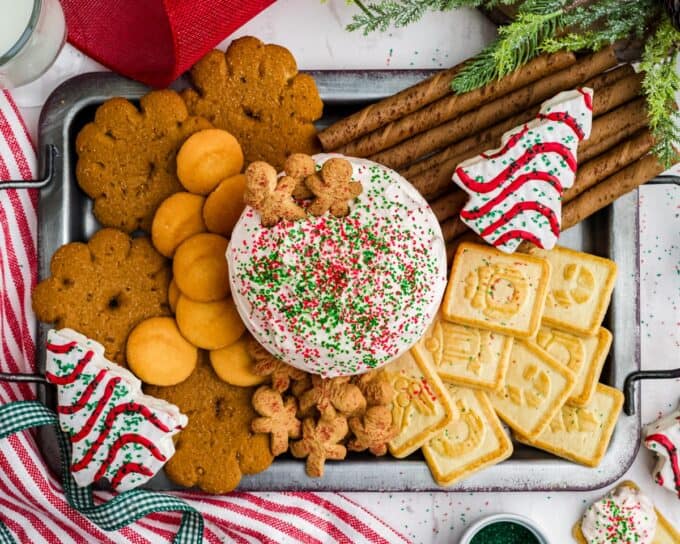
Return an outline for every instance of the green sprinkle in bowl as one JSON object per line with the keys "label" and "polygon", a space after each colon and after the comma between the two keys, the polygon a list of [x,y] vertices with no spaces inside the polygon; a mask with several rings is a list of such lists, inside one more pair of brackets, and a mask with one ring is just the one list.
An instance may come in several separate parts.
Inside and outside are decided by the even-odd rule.
{"label": "green sprinkle in bowl", "polygon": [[483,518],[472,524],[463,535],[459,544],[550,544],[548,538],[540,527],[533,521],[523,516],[510,513],[500,513]]}

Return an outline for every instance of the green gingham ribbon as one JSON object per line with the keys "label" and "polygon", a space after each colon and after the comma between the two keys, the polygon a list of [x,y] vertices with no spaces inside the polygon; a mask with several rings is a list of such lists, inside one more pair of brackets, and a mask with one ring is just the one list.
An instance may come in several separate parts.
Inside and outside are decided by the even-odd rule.
{"label": "green gingham ribbon", "polygon": [[[132,490],[121,493],[105,503],[95,505],[91,486],[81,488],[77,485],[70,472],[71,446],[68,436],[60,430],[57,416],[54,412],[38,401],[17,401],[0,406],[0,439],[30,428],[51,424],[55,427],[62,459],[62,481],[65,495],[70,505],[105,531],[116,531],[153,512],[170,511],[183,513],[181,523],[174,539],[174,544],[194,544],[203,542],[203,516],[186,502],[176,497],[146,490]],[[5,525],[0,522],[0,544],[14,544],[11,534]]]}

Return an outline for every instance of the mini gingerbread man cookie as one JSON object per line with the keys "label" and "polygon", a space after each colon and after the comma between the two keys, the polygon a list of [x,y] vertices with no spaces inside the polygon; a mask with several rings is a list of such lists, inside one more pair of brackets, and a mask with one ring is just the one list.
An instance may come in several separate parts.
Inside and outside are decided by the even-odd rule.
{"label": "mini gingerbread man cookie", "polygon": [[303,219],[306,215],[303,209],[294,202],[292,195],[297,183],[293,177],[285,176],[278,179],[276,171],[270,164],[260,161],[250,164],[246,170],[246,188],[244,196],[245,203],[255,209],[260,213],[262,225],[266,227],[274,226],[281,220],[293,221]]}
{"label": "mini gingerbread man cookie", "polygon": [[272,455],[277,456],[287,451],[289,438],[299,439],[301,430],[301,422],[296,418],[297,406],[296,399],[292,398],[283,399],[281,393],[267,386],[262,386],[255,391],[252,400],[253,406],[257,413],[263,417],[255,418],[251,423],[251,430],[256,433],[268,433],[272,436],[270,446]]}
{"label": "mini gingerbread man cookie", "polygon": [[392,412],[388,406],[378,405],[369,407],[363,417],[353,417],[349,419],[349,427],[354,437],[348,444],[348,449],[352,451],[363,451],[367,449],[373,454],[377,456],[382,456],[386,454],[387,450],[387,443],[397,435],[399,431],[398,427],[393,421]]}
{"label": "mini gingerbread man cookie", "polygon": [[308,209],[309,213],[315,216],[320,216],[329,211],[336,217],[343,217],[349,214],[348,200],[354,200],[363,190],[361,183],[352,181],[353,168],[350,162],[344,159],[335,157],[328,160],[324,163],[320,172],[307,177],[305,183],[316,198],[312,205]]}
{"label": "mini gingerbread man cookie", "polygon": [[295,458],[306,458],[306,472],[311,477],[323,477],[325,460],[341,460],[345,458],[347,452],[346,447],[338,443],[346,437],[348,430],[347,420],[340,416],[332,416],[328,417],[322,417],[316,422],[311,418],[306,418],[303,423],[303,438],[297,442],[293,442],[290,446],[290,451]]}
{"label": "mini gingerbread man cookie", "polygon": [[321,415],[334,415],[336,411],[345,416],[355,415],[365,410],[366,401],[358,387],[350,382],[350,377],[340,377],[325,379],[317,375],[312,375],[312,388],[301,395],[300,400],[300,410],[304,415],[309,413],[315,406]]}
{"label": "mini gingerbread man cookie", "polygon": [[394,390],[388,379],[386,374],[382,370],[378,370],[365,373],[355,378],[354,382],[361,392],[366,400],[368,406],[388,405],[392,402],[394,395]]}
{"label": "mini gingerbread man cookie", "polygon": [[306,185],[305,181],[308,176],[315,174],[316,168],[314,159],[309,155],[301,153],[294,153],[287,158],[284,165],[284,170],[286,175],[292,177],[296,182],[296,187],[293,193],[294,198],[300,200],[312,198],[313,195]]}
{"label": "mini gingerbread man cookie", "polygon": [[291,380],[298,381],[302,380],[308,375],[303,371],[295,368],[281,361],[272,355],[267,351],[255,340],[251,339],[248,345],[248,352],[255,361],[253,368],[254,374],[261,376],[271,376],[271,380],[273,389],[281,393],[285,391],[289,388]]}

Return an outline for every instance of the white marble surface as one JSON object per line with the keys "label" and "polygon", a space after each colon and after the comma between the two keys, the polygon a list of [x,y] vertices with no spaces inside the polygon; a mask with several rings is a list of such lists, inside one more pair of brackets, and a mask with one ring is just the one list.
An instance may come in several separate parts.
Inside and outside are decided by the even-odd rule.
{"label": "white marble surface", "polygon": [[[436,68],[450,66],[480,50],[496,34],[493,26],[476,11],[470,10],[428,15],[419,23],[406,28],[369,36],[347,33],[344,29],[356,7],[346,5],[345,0],[331,0],[325,3],[306,0],[280,0],[233,35],[251,35],[288,47],[295,55],[301,69],[344,68]],[[502,511],[521,513],[534,519],[546,529],[555,543],[571,542],[570,531],[586,504],[604,493],[597,491],[589,493],[483,493],[471,494],[449,493],[354,493],[350,496],[418,543],[456,542],[468,524],[481,516]],[[640,191],[641,220],[642,368],[672,368],[680,365],[680,187],[648,186]],[[35,135],[40,107],[29,107],[40,103],[55,85],[71,75],[104,68],[67,45],[53,70],[36,83],[15,93],[27,121],[31,132]],[[653,484],[649,475],[654,459],[643,449],[625,478],[634,479],[674,524],[680,528],[680,503],[676,497]],[[674,408],[680,397],[680,381],[643,384],[642,422],[647,422]],[[229,45],[230,38],[221,45]]]}

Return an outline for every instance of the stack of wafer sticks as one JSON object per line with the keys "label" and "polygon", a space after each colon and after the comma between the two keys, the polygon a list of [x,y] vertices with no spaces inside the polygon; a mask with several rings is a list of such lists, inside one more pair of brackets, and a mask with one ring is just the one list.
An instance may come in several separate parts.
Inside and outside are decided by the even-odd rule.
{"label": "stack of wafer sticks", "polygon": [[663,171],[662,167],[650,152],[654,142],[647,125],[647,110],[641,92],[641,74],[637,74],[631,65],[619,63],[614,46],[586,56],[578,57],[568,52],[541,55],[506,77],[473,91],[459,95],[451,91],[450,83],[463,64],[441,72],[418,84],[372,105],[326,128],[318,135],[324,150],[368,158],[398,170],[426,197],[440,222],[450,257],[463,236],[469,237],[469,232],[458,216],[468,197],[452,183],[451,177],[458,164],[484,151],[500,146],[500,139],[505,132],[534,118],[542,102],[560,92],[582,86],[594,88],[593,126],[590,138],[578,146],[579,168],[574,186],[563,194],[562,230],[566,230]]}

